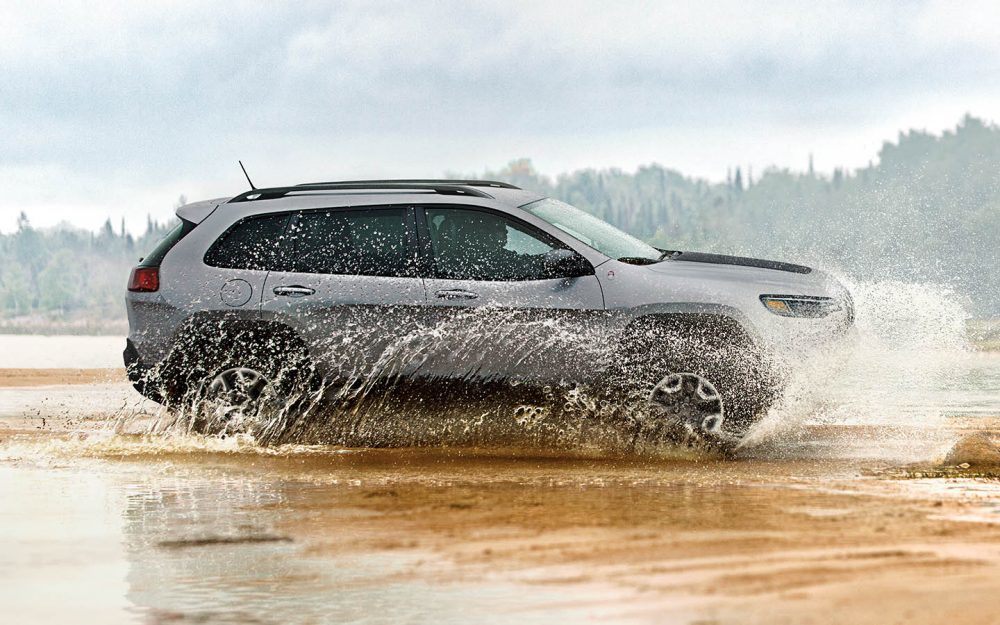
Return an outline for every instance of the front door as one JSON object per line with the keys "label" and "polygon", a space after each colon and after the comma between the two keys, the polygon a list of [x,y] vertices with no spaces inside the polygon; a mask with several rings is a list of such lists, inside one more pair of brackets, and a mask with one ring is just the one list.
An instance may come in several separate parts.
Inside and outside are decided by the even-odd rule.
{"label": "front door", "polygon": [[569,249],[547,234],[504,213],[471,207],[427,207],[416,210],[425,265],[428,306],[441,338],[425,368],[439,375],[465,379],[552,382],[584,377],[596,366],[592,361],[600,347],[599,330],[604,309],[602,290],[592,270],[559,276],[552,266],[553,251]]}
{"label": "front door", "polygon": [[425,302],[424,284],[417,270],[417,251],[413,209],[395,206],[304,211],[293,216],[286,238],[288,253],[282,255],[283,267],[268,274],[263,290],[262,317],[287,324],[305,339],[313,362],[328,379],[352,381],[402,373],[411,359],[406,352],[406,337],[412,333]]}

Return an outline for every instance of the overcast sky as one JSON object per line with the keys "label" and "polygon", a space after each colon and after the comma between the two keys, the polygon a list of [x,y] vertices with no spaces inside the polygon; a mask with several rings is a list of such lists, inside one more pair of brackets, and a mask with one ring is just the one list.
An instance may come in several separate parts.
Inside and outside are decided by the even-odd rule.
{"label": "overcast sky", "polygon": [[1000,2],[803,2],[762,1],[618,2],[353,2],[221,3],[207,10],[204,3],[3,1],[0,5],[0,231],[10,231],[21,209],[39,226],[66,220],[89,227],[125,216],[131,229],[142,230],[147,212],[164,219],[182,193],[192,200],[238,193],[247,187],[235,161],[242,158],[258,186],[337,178],[416,177],[499,168],[513,158],[531,157],[540,171],[553,174],[584,167],[634,167],[654,161],[692,175],[722,180],[728,166],[805,168],[811,152],[820,171],[865,165],[903,127],[939,131],[954,126],[965,112],[1000,122]]}

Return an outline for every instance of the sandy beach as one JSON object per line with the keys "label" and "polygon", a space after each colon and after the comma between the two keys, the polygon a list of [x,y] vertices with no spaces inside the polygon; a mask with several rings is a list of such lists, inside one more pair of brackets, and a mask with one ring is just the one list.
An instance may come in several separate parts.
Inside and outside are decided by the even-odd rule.
{"label": "sandy beach", "polygon": [[65,368],[38,369],[34,368],[0,368],[0,388],[7,387],[31,387],[57,385],[116,383],[125,380],[125,369],[101,369]]}
{"label": "sandy beach", "polygon": [[[121,560],[124,604],[107,622],[196,623],[393,621],[406,588],[437,604],[418,613],[439,622],[549,622],[556,620],[644,623],[939,623],[960,612],[963,623],[994,623],[1000,556],[1000,484],[990,477],[999,467],[981,463],[945,467],[938,458],[919,465],[863,460],[753,455],[731,461],[693,452],[666,452],[654,458],[525,449],[346,449],[300,446],[261,448],[246,441],[113,434],[114,411],[79,421],[28,415],[0,423],[0,498],[26,502],[36,523],[17,523],[18,507],[6,506],[0,564],[47,553],[60,563],[47,569],[50,584],[106,585],[107,579],[87,577],[96,560]],[[17,384],[42,384],[70,396],[90,380],[108,381],[108,370],[64,370],[0,375],[8,392]],[[59,623],[87,604],[33,602],[13,599],[14,613]],[[83,534],[70,552],[63,547],[65,536],[49,529],[60,518]],[[81,484],[100,494],[95,508],[72,503]],[[852,432],[817,427],[812,436],[851,439]],[[310,588],[310,603],[296,606],[285,600]],[[5,595],[16,597],[22,581],[7,577]]]}

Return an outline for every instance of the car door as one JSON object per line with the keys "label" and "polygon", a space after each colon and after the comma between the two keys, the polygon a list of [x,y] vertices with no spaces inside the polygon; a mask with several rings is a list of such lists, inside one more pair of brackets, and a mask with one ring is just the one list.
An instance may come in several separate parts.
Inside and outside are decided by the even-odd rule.
{"label": "car door", "polygon": [[[592,358],[596,352],[595,335],[604,311],[603,293],[590,263],[553,237],[505,213],[477,207],[463,206],[427,206],[416,209],[423,256],[428,307],[442,337],[426,368],[438,375],[485,379],[504,379],[546,382],[585,377],[593,368]],[[567,261],[572,270],[562,270],[553,259]]]}
{"label": "car door", "polygon": [[[190,302],[193,311],[208,311],[225,313],[226,318],[242,318],[256,320],[259,316],[261,293],[268,271],[272,268],[290,217],[290,213],[275,213],[244,217],[229,227],[215,240],[204,254],[201,272],[197,279],[175,280],[177,289],[185,289],[183,297],[174,295],[173,301]],[[191,235],[199,236],[196,229]]]}
{"label": "car door", "polygon": [[313,362],[329,380],[349,380],[404,373],[407,362],[406,339],[416,325],[419,311],[425,303],[425,288],[417,269],[417,251],[413,209],[397,206],[377,206],[361,208],[335,208],[300,212],[293,216],[286,238],[287,251],[278,270],[269,272],[265,282],[261,307],[263,318],[277,321],[292,327],[306,342]]}

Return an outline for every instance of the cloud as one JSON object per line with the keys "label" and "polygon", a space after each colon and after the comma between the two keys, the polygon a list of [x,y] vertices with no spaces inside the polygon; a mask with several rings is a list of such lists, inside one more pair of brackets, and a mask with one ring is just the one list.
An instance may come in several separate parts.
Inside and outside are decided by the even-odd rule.
{"label": "cloud", "polygon": [[783,166],[815,149],[827,149],[833,165],[858,165],[872,157],[880,139],[892,137],[902,122],[941,126],[956,123],[965,103],[989,106],[1000,98],[994,77],[1000,69],[999,12],[989,4],[828,2],[772,2],[452,2],[238,3],[209,6],[197,2],[5,3],[0,9],[0,118],[0,182],[9,190],[0,203],[0,229],[8,227],[19,208],[90,215],[99,223],[110,210],[137,220],[149,209],[165,211],[179,192],[191,197],[236,192],[242,182],[232,162],[242,157],[276,182],[355,175],[437,175],[446,170],[476,170],[525,154],[554,169],[587,165],[632,167],[644,160],[658,160],[696,174],[720,176],[729,163],[767,158]]}

